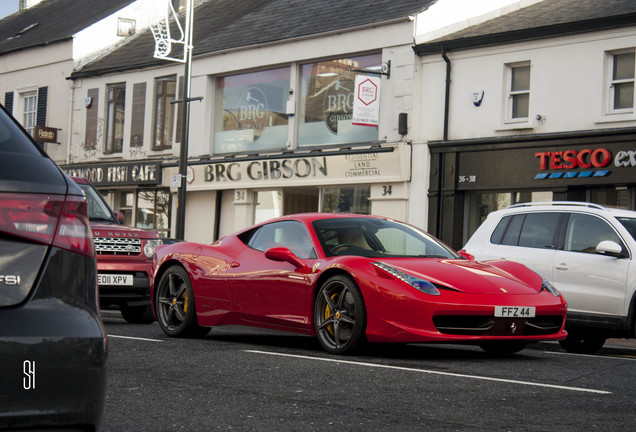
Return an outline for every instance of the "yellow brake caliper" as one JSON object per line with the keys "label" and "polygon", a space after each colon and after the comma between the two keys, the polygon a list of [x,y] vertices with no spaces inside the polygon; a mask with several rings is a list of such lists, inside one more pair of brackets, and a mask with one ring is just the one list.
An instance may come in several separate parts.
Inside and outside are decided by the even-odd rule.
{"label": "yellow brake caliper", "polygon": [[[328,304],[325,307],[325,312],[324,316],[325,320],[326,320],[331,317],[332,313],[332,312]],[[329,324],[326,328],[329,333],[333,336],[335,335],[333,324]],[[338,296],[337,292],[336,294],[335,292],[331,297],[331,298],[336,304],[336,299]]]}

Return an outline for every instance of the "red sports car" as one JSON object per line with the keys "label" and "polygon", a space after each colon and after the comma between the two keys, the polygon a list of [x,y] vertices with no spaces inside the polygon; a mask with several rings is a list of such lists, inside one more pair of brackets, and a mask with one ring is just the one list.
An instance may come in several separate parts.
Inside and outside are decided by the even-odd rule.
{"label": "red sports car", "polygon": [[410,225],[383,217],[314,213],[277,218],[223,238],[211,245],[185,242],[159,247],[154,258],[153,306],[162,330],[169,336],[205,336],[210,327],[224,325],[248,325],[289,331],[315,336],[326,351],[337,354],[349,353],[365,342],[447,342],[478,343],[485,351],[505,354],[520,351],[529,341],[565,339],[564,325],[567,305],[560,293],[537,274],[520,264],[508,261],[483,263],[461,256],[427,233]]}

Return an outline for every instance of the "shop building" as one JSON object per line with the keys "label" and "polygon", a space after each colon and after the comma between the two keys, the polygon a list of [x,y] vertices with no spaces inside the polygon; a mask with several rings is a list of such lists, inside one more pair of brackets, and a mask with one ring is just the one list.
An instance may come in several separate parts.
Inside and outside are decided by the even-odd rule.
{"label": "shop building", "polygon": [[[628,0],[611,2],[552,0],[530,3],[491,20],[433,40],[416,40],[415,51],[422,61],[417,79],[421,86],[418,109],[423,132],[430,154],[430,171],[428,229],[456,248],[460,248],[490,212],[518,202],[576,200],[636,210],[636,117],[634,96],[636,37],[636,5]],[[414,167],[429,164],[426,160],[414,161]]]}
{"label": "shop building", "polygon": [[[372,213],[408,220],[413,143],[410,129],[413,116],[413,79],[416,56],[413,51],[413,16],[427,7],[432,1],[330,2],[327,9],[322,2],[275,0],[264,2],[235,2],[230,9],[224,1],[201,2],[194,10],[194,50],[190,110],[185,239],[208,242],[264,219],[281,215],[311,211]],[[146,223],[152,210],[154,227],[167,222],[173,235],[177,203],[177,181],[181,129],[179,101],[183,92],[183,66],[153,58],[154,39],[148,31],[98,59],[75,70],[72,76],[75,88],[74,130],[71,147],[73,162],[64,169],[103,177],[97,188],[108,195],[115,211],[129,209],[132,224]],[[370,120],[354,118],[354,103],[365,85],[366,93],[358,98],[377,110]],[[146,163],[161,169],[153,178],[139,178],[139,167]],[[170,199],[169,206],[157,205],[157,201]]]}
{"label": "shop building", "polygon": [[101,52],[127,39],[148,26],[155,14],[155,0],[67,0],[49,1],[34,0],[20,3],[23,10],[0,19],[0,100],[5,107],[40,145],[54,161],[60,165],[71,163],[79,155],[71,155],[69,151],[71,136],[71,114],[75,90],[72,81],[67,80],[74,69],[88,62]]}

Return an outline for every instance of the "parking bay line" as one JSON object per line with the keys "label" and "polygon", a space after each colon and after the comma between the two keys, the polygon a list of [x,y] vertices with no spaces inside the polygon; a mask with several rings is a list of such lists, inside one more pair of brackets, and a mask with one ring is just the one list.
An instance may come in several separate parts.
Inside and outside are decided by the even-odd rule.
{"label": "parking bay line", "polygon": [[254,350],[245,350],[245,352],[268,355],[294,358],[337,363],[348,364],[358,366],[370,367],[422,373],[472,379],[498,382],[521,385],[550,388],[554,389],[581,392],[600,394],[612,394],[612,392],[592,389],[548,384],[490,377],[463,374],[430,370],[387,365],[363,362],[358,362],[346,360],[332,359],[307,356]]}
{"label": "parking bay line", "polygon": [[137,337],[125,336],[108,334],[107,336],[110,338],[117,338],[135,340],[143,341],[156,342],[165,342],[162,340],[153,339]]}

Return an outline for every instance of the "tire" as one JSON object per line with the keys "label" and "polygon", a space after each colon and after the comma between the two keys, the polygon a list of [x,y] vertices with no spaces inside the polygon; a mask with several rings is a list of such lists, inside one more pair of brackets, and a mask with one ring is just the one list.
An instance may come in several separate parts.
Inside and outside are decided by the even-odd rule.
{"label": "tire", "polygon": [[335,275],[325,281],[320,288],[317,294],[314,305],[314,326],[316,334],[321,345],[327,352],[334,354],[350,354],[363,345],[366,341],[366,311],[362,295],[356,283],[349,277],[345,275]]}
{"label": "tire", "polygon": [[601,334],[593,332],[588,332],[576,330],[568,330],[568,335],[565,340],[558,341],[562,348],[571,353],[586,354],[592,354],[598,352],[603,346],[607,338]]}
{"label": "tire", "polygon": [[176,265],[169,268],[162,276],[157,287],[155,297],[155,305],[159,324],[164,333],[171,337],[192,337],[196,338],[203,337],[209,332],[209,328],[199,326],[196,317],[195,300],[191,282],[187,272],[181,267]]}
{"label": "tire", "polygon": [[523,341],[494,341],[490,342],[484,342],[479,344],[480,348],[486,352],[493,355],[502,356],[512,355],[521,351],[526,347],[528,343]]}
{"label": "tire", "polygon": [[121,305],[120,310],[122,316],[128,323],[135,324],[149,324],[155,321],[151,305],[137,306],[133,306]]}

